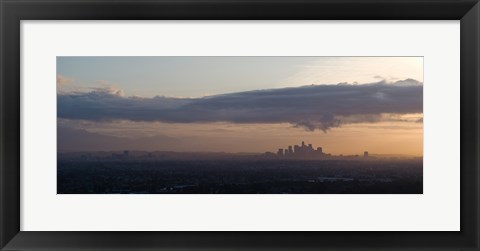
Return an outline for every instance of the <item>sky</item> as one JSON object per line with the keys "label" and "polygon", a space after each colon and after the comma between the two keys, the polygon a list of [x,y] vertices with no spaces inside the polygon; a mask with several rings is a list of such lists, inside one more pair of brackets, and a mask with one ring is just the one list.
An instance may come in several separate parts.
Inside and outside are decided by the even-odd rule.
{"label": "sky", "polygon": [[364,150],[374,154],[404,154],[422,156],[423,143],[423,57],[57,57],[57,101],[58,151],[105,150],[148,150],[251,152],[275,151],[304,141],[323,148],[325,152],[335,154],[362,154]]}

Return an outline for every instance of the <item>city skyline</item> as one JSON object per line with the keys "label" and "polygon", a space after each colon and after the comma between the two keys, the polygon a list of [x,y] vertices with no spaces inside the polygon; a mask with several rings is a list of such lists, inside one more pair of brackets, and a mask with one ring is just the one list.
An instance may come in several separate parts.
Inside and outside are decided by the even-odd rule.
{"label": "city skyline", "polygon": [[264,152],[305,139],[314,144],[327,146],[332,154],[361,154],[365,151],[381,154],[405,154],[417,156],[423,156],[423,58],[419,57],[343,57],[339,58],[305,57],[57,57],[57,132],[58,152],[83,150],[106,151],[127,149],[132,150],[151,151]]}
{"label": "city skyline", "polygon": [[123,149],[120,147],[114,149],[98,151],[92,150],[83,150],[59,151],[60,154],[66,154],[67,156],[71,156],[100,153],[100,155],[105,155],[115,157],[128,155],[131,152],[145,156],[157,153],[169,153],[180,154],[184,153],[191,154],[225,154],[246,156],[250,156],[254,155],[258,156],[293,157],[307,157],[311,156],[320,157],[360,157],[358,156],[369,157],[373,156],[382,157],[421,157],[423,156],[404,154],[379,154],[370,152],[366,149],[362,152],[350,154],[344,154],[342,153],[334,154],[324,151],[324,147],[320,145],[316,146],[310,143],[305,144],[305,141],[301,140],[301,144],[291,144],[285,147],[281,147],[274,151],[270,149],[264,152],[236,152],[214,151],[187,151],[183,152],[168,150],[139,150],[131,147]]}

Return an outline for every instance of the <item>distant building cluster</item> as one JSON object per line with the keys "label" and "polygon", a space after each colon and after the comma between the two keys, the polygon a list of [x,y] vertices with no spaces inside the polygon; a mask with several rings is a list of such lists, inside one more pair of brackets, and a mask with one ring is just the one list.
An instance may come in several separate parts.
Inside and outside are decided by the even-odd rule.
{"label": "distant building cluster", "polygon": [[326,155],[323,151],[322,147],[317,147],[315,150],[312,145],[313,144],[308,144],[307,146],[303,140],[301,145],[287,146],[289,147],[284,149],[282,148],[278,149],[277,154],[278,156],[285,157],[320,157]]}
{"label": "distant building cluster", "polygon": [[147,151],[128,151],[130,150],[118,151],[80,152],[73,152],[59,153],[57,158],[64,159],[78,159],[86,161],[97,160],[128,161],[134,161],[143,160],[147,161],[167,159],[170,160],[196,160],[229,159],[245,160],[248,159],[300,159],[323,160],[354,159],[373,160],[379,157],[369,155],[369,151],[364,151],[362,155],[334,155],[329,153],[325,153],[322,147],[315,147],[311,144],[306,144],[303,140],[300,145],[291,145],[284,148],[279,148],[276,152],[254,153],[247,154],[243,153],[207,152],[184,152],[162,151],[149,152]]}
{"label": "distant building cluster", "polygon": [[[268,152],[265,153],[266,156],[286,158],[305,158],[309,159],[310,158],[314,159],[321,158],[344,158],[359,157],[358,155],[346,156],[341,155],[337,156],[332,156],[331,154],[323,152],[323,148],[321,147],[314,148],[312,144],[306,144],[302,141],[301,145],[288,146],[287,148],[279,148],[276,153]],[[363,155],[364,158],[369,158],[368,151],[365,151]]]}

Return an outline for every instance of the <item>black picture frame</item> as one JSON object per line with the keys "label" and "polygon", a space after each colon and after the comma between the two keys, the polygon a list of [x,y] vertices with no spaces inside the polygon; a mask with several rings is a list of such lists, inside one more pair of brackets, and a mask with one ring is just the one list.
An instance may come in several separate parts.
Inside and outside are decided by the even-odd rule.
{"label": "black picture frame", "polygon": [[[479,191],[480,186],[479,157],[479,119],[480,81],[479,76],[480,64],[480,5],[477,0],[263,0],[62,0],[0,0],[1,25],[0,30],[0,171],[0,249],[5,250],[73,250],[164,250],[168,249],[241,250],[287,249],[338,250],[344,249],[411,250],[480,250]],[[20,124],[20,20],[146,20],[150,19],[191,20],[390,20],[461,20],[461,189],[461,231],[451,232],[220,232],[32,232],[20,231],[20,167],[21,161]]]}

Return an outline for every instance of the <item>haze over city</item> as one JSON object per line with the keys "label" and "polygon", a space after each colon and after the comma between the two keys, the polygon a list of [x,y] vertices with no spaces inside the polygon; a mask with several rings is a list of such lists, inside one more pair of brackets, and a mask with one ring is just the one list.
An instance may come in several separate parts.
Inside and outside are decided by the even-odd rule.
{"label": "haze over city", "polygon": [[57,57],[57,100],[58,152],[93,151],[120,151],[127,150],[150,151],[262,153],[291,145],[304,140],[334,155],[361,155],[366,151],[375,154],[399,154],[422,156],[423,140],[423,57]]}

